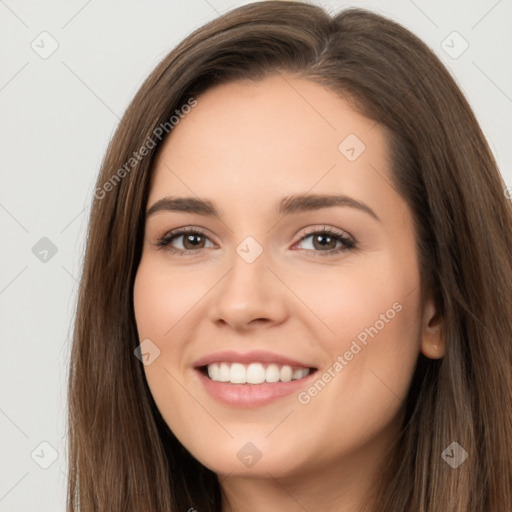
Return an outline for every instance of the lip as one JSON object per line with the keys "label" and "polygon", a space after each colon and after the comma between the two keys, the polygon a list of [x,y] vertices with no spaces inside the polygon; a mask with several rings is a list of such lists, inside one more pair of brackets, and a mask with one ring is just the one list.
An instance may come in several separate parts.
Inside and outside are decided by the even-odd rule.
{"label": "lip", "polygon": [[[296,393],[308,386],[310,381],[316,374],[317,368],[310,364],[281,355],[265,351],[253,351],[242,354],[234,351],[222,351],[202,357],[194,363],[194,372],[201,384],[209,395],[221,403],[238,408],[251,408],[263,406],[290,395]],[[259,384],[234,384],[210,380],[200,369],[208,365],[221,362],[238,362],[244,364],[249,364],[253,362],[272,363],[297,367],[309,368],[313,371],[309,375],[301,379],[288,382],[265,383]]]}
{"label": "lip", "polygon": [[259,384],[235,384],[213,381],[203,374],[197,367],[194,371],[207,393],[217,400],[224,404],[240,408],[252,408],[266,405],[279,399],[298,392],[308,386],[311,379],[318,372],[314,371],[302,379],[288,382],[265,383]]}
{"label": "lip", "polygon": [[278,354],[267,351],[259,350],[254,350],[249,352],[243,353],[228,350],[214,353],[203,357],[192,364],[196,368],[206,366],[213,363],[230,362],[238,362],[244,364],[249,364],[253,362],[272,363],[283,365],[288,365],[293,367],[314,368],[314,365]]}

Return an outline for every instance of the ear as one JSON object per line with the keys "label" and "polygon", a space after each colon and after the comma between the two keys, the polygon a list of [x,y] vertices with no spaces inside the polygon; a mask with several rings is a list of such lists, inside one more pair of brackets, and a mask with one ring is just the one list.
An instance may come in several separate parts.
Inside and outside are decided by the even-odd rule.
{"label": "ear", "polygon": [[431,359],[438,359],[444,357],[446,348],[442,330],[443,325],[441,315],[436,305],[433,297],[431,293],[429,293],[424,303],[422,320],[421,343],[421,352],[427,357]]}

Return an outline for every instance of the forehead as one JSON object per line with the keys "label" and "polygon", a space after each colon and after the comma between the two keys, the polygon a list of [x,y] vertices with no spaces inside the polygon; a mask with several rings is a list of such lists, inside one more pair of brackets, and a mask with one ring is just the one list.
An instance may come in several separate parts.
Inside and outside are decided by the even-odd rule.
{"label": "forehead", "polygon": [[383,180],[389,172],[385,132],[381,126],[352,110],[348,102],[330,90],[316,83],[288,75],[275,75],[259,81],[239,81],[215,86],[197,97],[197,105],[189,111],[171,131],[154,165],[150,202],[165,193],[188,195],[228,197],[232,201],[274,200],[284,195],[311,192],[320,193],[344,192],[357,195],[376,187],[382,190]]}

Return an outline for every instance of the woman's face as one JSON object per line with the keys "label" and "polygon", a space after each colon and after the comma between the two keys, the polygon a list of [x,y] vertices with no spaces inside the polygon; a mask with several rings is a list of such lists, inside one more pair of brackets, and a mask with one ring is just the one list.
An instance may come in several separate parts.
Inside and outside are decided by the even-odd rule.
{"label": "woman's face", "polygon": [[[197,98],[198,103],[174,128],[155,164],[149,197],[143,253],[135,280],[134,299],[138,335],[147,359],[144,368],[150,389],[162,416],[179,440],[199,461],[219,474],[283,477],[345,467],[353,476],[382,460],[400,428],[404,401],[420,349],[424,349],[433,305],[420,303],[421,284],[411,212],[393,187],[384,129],[353,111],[345,100],[317,84],[286,75],[269,77],[257,83],[239,82],[217,86]],[[167,246],[157,246],[163,236]]]}

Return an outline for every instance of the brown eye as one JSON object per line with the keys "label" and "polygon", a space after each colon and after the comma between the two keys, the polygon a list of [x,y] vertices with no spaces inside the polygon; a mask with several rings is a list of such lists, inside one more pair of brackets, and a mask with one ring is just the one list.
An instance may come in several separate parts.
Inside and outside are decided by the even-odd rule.
{"label": "brown eye", "polygon": [[[183,238],[183,245],[186,250],[191,249],[203,248],[204,244],[204,238],[202,234],[194,233],[189,233],[191,234],[181,235]],[[201,244],[201,238],[203,239]]]}
{"label": "brown eye", "polygon": [[[198,250],[206,248],[205,243],[209,238],[202,231],[187,229],[189,230],[182,230],[168,233],[163,236],[157,241],[156,246],[159,248],[163,248],[172,253],[179,253],[188,254],[198,252]],[[181,239],[182,248],[170,245],[177,242]]]}
{"label": "brown eye", "polygon": [[330,235],[323,234],[310,235],[313,236],[313,245],[315,249],[336,249],[336,244],[338,240],[334,237]]}
{"label": "brown eye", "polygon": [[302,249],[312,253],[315,255],[326,255],[337,254],[347,250],[355,249],[356,245],[355,241],[341,233],[339,233],[328,228],[323,228],[325,229],[312,231],[301,238],[300,243],[311,238],[310,248]]}

